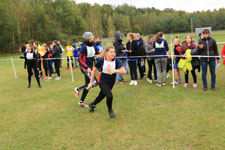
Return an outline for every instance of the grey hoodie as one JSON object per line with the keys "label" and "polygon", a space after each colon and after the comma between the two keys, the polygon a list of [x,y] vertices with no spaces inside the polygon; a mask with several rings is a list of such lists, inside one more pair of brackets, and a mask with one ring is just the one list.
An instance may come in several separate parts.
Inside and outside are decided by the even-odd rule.
{"label": "grey hoodie", "polygon": [[[154,47],[153,49],[153,44],[149,43],[151,42],[146,42],[144,46],[145,48],[146,56],[150,56],[154,55],[154,50],[153,52]],[[149,60],[155,57],[148,57],[150,58],[146,58]]]}

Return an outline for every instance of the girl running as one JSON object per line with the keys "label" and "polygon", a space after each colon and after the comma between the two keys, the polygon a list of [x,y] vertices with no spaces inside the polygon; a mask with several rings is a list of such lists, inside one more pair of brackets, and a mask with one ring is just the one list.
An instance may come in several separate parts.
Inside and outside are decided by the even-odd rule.
{"label": "girl running", "polygon": [[[81,101],[77,103],[82,107],[88,107],[84,102],[89,90],[88,85],[90,81],[91,71],[93,67],[94,61],[94,57],[98,52],[98,51],[94,44],[94,38],[93,33],[89,32],[85,32],[83,35],[84,40],[85,39],[84,43],[81,48],[80,50],[79,57],[80,67],[81,71],[84,75],[85,79],[85,85],[78,88],[77,87],[74,89],[74,93],[76,98],[79,98],[79,95],[82,90],[83,92],[80,100]],[[97,80],[93,81],[93,87],[96,86],[97,86]]]}
{"label": "girl running", "polygon": [[38,56],[32,49],[31,44],[27,44],[26,46],[26,50],[24,54],[25,58],[24,70],[25,69],[27,68],[28,76],[28,88],[32,87],[31,86],[31,78],[33,74],[33,72],[32,72],[33,70],[38,84],[39,88],[41,88],[40,80],[38,76],[39,75],[38,70]]}
{"label": "girl running", "polygon": [[106,97],[107,98],[107,102],[108,112],[110,117],[113,118],[116,116],[113,111],[112,106],[113,96],[112,91],[111,91],[115,83],[116,79],[116,75],[117,73],[122,74],[126,74],[126,71],[122,63],[119,59],[114,56],[116,56],[115,52],[115,48],[111,46],[108,46],[103,53],[103,57],[98,60],[91,74],[91,77],[90,82],[88,85],[89,89],[90,88],[93,86],[92,83],[94,80],[95,75],[98,69],[101,69],[101,72],[98,79],[99,85],[99,86],[101,90],[95,101],[89,104],[89,110],[92,114],[94,111],[95,106],[100,102]]}

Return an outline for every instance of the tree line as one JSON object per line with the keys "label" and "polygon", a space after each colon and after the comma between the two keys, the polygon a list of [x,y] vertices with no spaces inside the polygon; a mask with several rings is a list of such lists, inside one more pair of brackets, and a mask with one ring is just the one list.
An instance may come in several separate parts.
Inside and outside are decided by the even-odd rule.
{"label": "tree line", "polygon": [[157,33],[159,31],[166,33],[187,32],[191,32],[191,18],[193,21],[193,28],[211,26],[213,30],[221,29],[225,29],[225,8],[212,11],[199,11],[191,13],[183,11],[177,11],[173,9],[168,9],[160,10],[153,7],[151,8],[138,8],[125,4],[117,6],[116,7],[108,4],[101,5],[97,4],[92,5],[87,3],[82,3],[78,4],[73,0],[0,0],[0,53],[14,53],[24,41],[32,41],[37,40],[41,42],[49,42],[56,39],[64,42],[68,41],[81,40],[82,34],[86,31],[90,31],[94,33],[95,37],[99,38],[108,37],[110,38],[114,36],[115,31],[120,31],[125,34],[129,32],[137,32],[145,35]]}

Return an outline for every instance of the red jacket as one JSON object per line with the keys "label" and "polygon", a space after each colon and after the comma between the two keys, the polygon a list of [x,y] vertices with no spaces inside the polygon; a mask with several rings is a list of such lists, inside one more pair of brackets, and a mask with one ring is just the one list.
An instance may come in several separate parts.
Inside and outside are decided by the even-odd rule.
{"label": "red jacket", "polygon": [[224,55],[223,59],[223,61],[224,59],[223,64],[225,64],[225,46],[224,44],[221,54],[223,57]]}

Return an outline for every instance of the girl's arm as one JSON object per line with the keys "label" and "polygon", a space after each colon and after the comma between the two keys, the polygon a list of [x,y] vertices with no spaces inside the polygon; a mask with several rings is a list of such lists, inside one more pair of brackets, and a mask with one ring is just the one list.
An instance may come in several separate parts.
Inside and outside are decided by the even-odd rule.
{"label": "girl's arm", "polygon": [[111,75],[114,74],[118,73],[123,75],[127,73],[126,72],[125,67],[122,66],[119,70],[111,70],[110,68],[109,72]]}
{"label": "girl's arm", "polygon": [[97,71],[97,69],[98,68],[94,67],[91,73],[90,84],[89,82],[88,87],[91,88],[92,87],[92,83],[94,79],[95,75]]}

